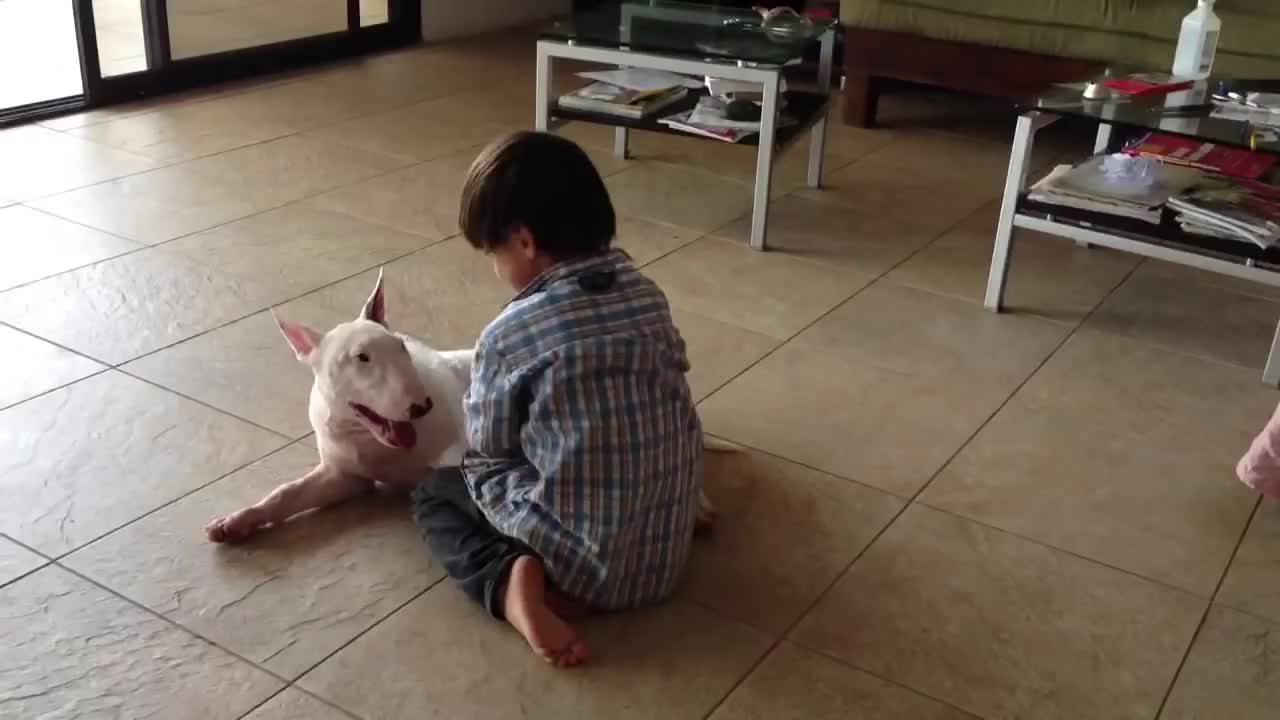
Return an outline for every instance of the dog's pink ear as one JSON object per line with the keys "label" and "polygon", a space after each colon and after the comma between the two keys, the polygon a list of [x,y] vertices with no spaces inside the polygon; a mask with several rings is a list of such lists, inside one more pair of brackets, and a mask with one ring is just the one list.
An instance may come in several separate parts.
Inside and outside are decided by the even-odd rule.
{"label": "dog's pink ear", "polygon": [[322,335],[309,327],[301,323],[285,320],[275,316],[273,311],[273,315],[280,330],[294,351],[298,359],[303,362],[309,362],[311,356],[320,343]]}
{"label": "dog's pink ear", "polygon": [[377,280],[373,291],[366,302],[361,313],[361,318],[375,322],[380,324],[386,326],[385,303],[383,289],[383,271],[380,267]]}

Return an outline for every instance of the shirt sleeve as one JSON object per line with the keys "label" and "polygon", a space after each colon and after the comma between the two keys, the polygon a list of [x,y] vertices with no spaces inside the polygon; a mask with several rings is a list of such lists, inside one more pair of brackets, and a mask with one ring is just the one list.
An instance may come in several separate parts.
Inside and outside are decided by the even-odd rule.
{"label": "shirt sleeve", "polygon": [[518,381],[507,369],[505,360],[482,338],[476,348],[470,385],[464,399],[464,411],[468,450],[463,462],[464,475],[472,495],[478,502],[486,496],[486,485],[528,464],[521,446],[520,431],[527,411],[521,398],[524,393]]}
{"label": "shirt sleeve", "polygon": [[524,413],[518,398],[522,394],[514,377],[508,372],[503,358],[491,349],[483,338],[476,348],[469,388],[464,398],[465,422],[469,449],[487,457],[502,457],[520,450],[520,429]]}

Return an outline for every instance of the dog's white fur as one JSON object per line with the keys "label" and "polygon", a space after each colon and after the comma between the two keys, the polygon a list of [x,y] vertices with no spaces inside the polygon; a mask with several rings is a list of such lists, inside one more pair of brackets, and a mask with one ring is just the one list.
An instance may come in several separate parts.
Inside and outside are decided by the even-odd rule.
{"label": "dog's white fur", "polygon": [[[380,484],[408,491],[433,468],[460,464],[466,445],[462,399],[469,384],[473,350],[438,351],[409,336],[393,333],[387,328],[381,273],[359,317],[321,334],[304,325],[277,318],[278,325],[299,359],[314,371],[308,414],[319,445],[320,463],[303,477],[284,484],[255,504],[213,520],[205,528],[210,541],[242,541],[264,527],[282,523],[298,513],[342,502]],[[714,518],[714,511],[704,495],[700,498],[699,523],[705,527]],[[703,442],[707,450],[731,451],[736,448],[707,438]]]}

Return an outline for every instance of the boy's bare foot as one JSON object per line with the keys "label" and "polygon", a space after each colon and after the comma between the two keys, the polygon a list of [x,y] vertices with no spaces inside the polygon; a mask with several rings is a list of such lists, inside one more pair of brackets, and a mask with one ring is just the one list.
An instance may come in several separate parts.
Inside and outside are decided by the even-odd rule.
{"label": "boy's bare foot", "polygon": [[565,668],[576,666],[588,658],[589,652],[585,643],[579,639],[573,628],[551,610],[547,603],[545,574],[541,562],[533,556],[521,556],[514,561],[509,574],[502,602],[504,614],[508,622],[517,629],[536,653],[548,662],[558,667]]}

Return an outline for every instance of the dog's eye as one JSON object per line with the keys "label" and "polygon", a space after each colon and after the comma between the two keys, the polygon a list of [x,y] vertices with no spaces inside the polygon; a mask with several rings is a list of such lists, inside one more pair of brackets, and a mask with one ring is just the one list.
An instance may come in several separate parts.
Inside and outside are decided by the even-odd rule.
{"label": "dog's eye", "polygon": [[367,353],[360,353],[356,356],[358,360],[363,363],[367,363],[371,360]]}

